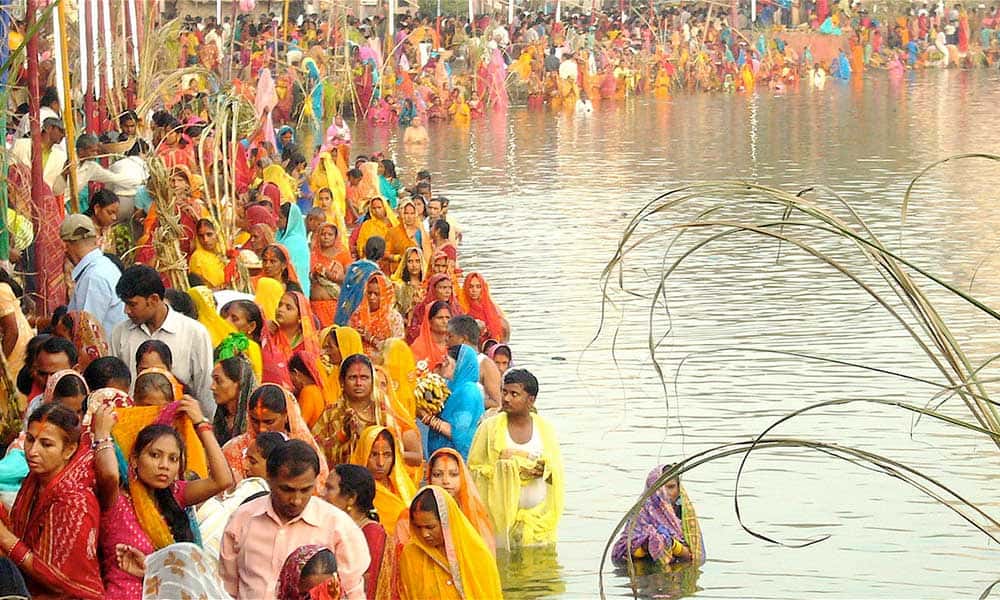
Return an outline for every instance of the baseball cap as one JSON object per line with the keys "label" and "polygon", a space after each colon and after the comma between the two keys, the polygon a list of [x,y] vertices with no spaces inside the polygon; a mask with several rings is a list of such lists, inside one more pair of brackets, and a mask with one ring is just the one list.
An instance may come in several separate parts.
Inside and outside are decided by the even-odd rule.
{"label": "baseball cap", "polygon": [[70,242],[97,237],[97,229],[93,222],[88,216],[81,214],[72,214],[65,218],[60,227],[60,238],[64,241]]}

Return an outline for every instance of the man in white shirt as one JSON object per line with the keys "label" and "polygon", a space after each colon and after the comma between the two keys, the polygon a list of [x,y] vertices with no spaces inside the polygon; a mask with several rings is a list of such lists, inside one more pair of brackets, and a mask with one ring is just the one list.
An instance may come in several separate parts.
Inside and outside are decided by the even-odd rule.
{"label": "man in white shirt", "polygon": [[[66,162],[66,153],[60,144],[64,138],[65,133],[62,121],[57,118],[45,118],[42,123],[41,140],[43,163],[43,179],[51,190],[62,177],[62,172]],[[32,138],[20,138],[14,140],[10,155],[13,161],[30,168],[32,159]]]}
{"label": "man in white shirt", "polygon": [[137,375],[135,352],[145,340],[156,339],[162,341],[169,346],[174,357],[172,372],[180,381],[188,385],[199,402],[206,417],[213,418],[216,407],[211,389],[211,374],[213,367],[213,348],[208,331],[199,322],[171,309],[164,299],[165,287],[157,270],[145,265],[135,265],[125,270],[116,287],[117,294],[125,304],[125,312],[129,319],[116,326],[112,332],[110,341],[111,353],[129,365],[134,379]]}
{"label": "man in white shirt", "polygon": [[[76,147],[80,162],[77,172],[77,179],[78,191],[81,193],[87,189],[90,182],[100,183],[114,190],[116,186],[127,187],[133,185],[133,175],[129,173],[116,173],[101,166],[97,160],[92,158],[101,154],[101,144],[98,138],[91,134],[84,134],[77,138]],[[68,184],[64,178],[59,178],[52,190],[54,194],[59,195],[65,193]],[[86,207],[81,203],[80,209],[85,211]]]}

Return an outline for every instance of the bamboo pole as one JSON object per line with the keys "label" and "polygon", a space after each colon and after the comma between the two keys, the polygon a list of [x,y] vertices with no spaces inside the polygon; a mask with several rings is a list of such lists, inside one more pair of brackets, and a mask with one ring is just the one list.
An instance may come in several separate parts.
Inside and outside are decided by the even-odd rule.
{"label": "bamboo pole", "polygon": [[76,167],[77,157],[75,145],[75,135],[76,129],[72,101],[72,91],[69,70],[68,45],[66,10],[66,4],[65,0],[59,0],[57,11],[61,41],[59,59],[62,63],[62,81],[64,101],[62,107],[64,115],[63,119],[65,128],[67,156],[71,167],[68,171],[70,205],[73,213],[79,212],[79,203]]}
{"label": "bamboo pole", "polygon": [[[26,71],[29,100],[29,110],[27,116],[29,120],[31,140],[31,194],[33,206],[39,206],[41,193],[44,186],[41,138],[40,110],[40,89],[38,71],[38,35],[29,35],[27,42],[27,66]],[[28,0],[26,4],[26,29],[29,33],[34,25],[39,8],[37,0]]]}

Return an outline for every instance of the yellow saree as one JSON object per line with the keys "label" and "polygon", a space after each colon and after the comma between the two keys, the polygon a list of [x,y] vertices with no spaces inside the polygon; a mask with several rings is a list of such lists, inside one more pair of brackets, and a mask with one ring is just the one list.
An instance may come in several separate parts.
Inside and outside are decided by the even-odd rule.
{"label": "yellow saree", "polygon": [[431,598],[446,600],[482,600],[499,599],[503,597],[501,584],[495,560],[486,544],[462,512],[455,500],[441,487],[429,486],[423,490],[432,490],[438,507],[438,515],[444,537],[444,549],[432,548],[419,536],[412,536],[402,550],[399,562],[400,597],[404,600],[420,600]]}
{"label": "yellow saree", "polygon": [[379,435],[385,430],[392,438],[394,461],[393,466],[389,473],[389,487],[377,481],[375,481],[376,491],[374,503],[380,522],[391,537],[394,533],[397,520],[408,508],[415,494],[417,488],[406,472],[401,449],[401,443],[390,430],[382,426],[371,426],[364,430],[351,456],[350,463],[366,467],[374,444]]}

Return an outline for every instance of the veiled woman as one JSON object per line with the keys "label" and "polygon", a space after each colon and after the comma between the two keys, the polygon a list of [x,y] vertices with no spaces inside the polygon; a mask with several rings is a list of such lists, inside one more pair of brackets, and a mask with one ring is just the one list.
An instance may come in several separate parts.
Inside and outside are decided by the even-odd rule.
{"label": "veiled woman", "polygon": [[350,464],[366,467],[375,479],[376,490],[374,504],[382,524],[390,535],[394,535],[396,522],[405,511],[416,492],[416,486],[406,471],[399,442],[390,430],[382,426],[371,426],[363,430],[359,440],[350,458]]}
{"label": "veiled woman", "polygon": [[379,237],[386,239],[393,225],[389,213],[389,209],[385,200],[380,197],[373,197],[369,201],[365,220],[361,226],[358,234],[356,247],[358,255],[364,255],[365,251],[365,246],[368,240],[373,237]]}
{"label": "veiled woman", "polygon": [[224,286],[226,262],[224,258],[224,250],[221,245],[215,224],[211,220],[202,218],[196,222],[196,230],[195,249],[189,260],[189,268],[190,272],[200,276],[212,289],[218,289]]}
{"label": "veiled woman", "polygon": [[412,342],[417,338],[428,315],[428,308],[433,304],[439,301],[447,303],[450,311],[450,316],[465,314],[458,300],[452,280],[448,275],[439,273],[432,276],[425,285],[425,295],[423,301],[414,307],[411,320],[407,328],[406,335],[407,342]]}
{"label": "veiled woman", "polygon": [[341,394],[336,403],[326,408],[312,429],[313,434],[322,447],[329,462],[335,464],[348,462],[360,440],[362,431],[371,426],[381,426],[389,428],[401,442],[400,450],[408,466],[422,465],[422,451],[419,436],[401,432],[399,417],[394,411],[387,397],[376,384],[374,367],[368,357],[360,353],[344,358],[339,374]]}
{"label": "veiled woman", "polygon": [[410,247],[404,251],[402,259],[392,277],[396,290],[396,308],[407,323],[411,322],[413,309],[424,300],[426,289],[423,283],[424,279],[425,266],[423,262],[423,254],[418,247]]}
{"label": "veiled woman", "polygon": [[276,235],[276,242],[288,250],[291,262],[294,266],[296,273],[300,274],[299,283],[306,298],[310,297],[310,282],[306,274],[310,273],[310,253],[305,222],[300,209],[295,203],[286,203],[281,206],[281,214],[285,224],[284,228],[280,228],[282,219],[279,219],[279,230]]}
{"label": "veiled woman", "polygon": [[404,258],[404,254],[412,247],[418,248],[426,254],[430,251],[430,240],[418,219],[416,206],[412,199],[407,199],[399,206],[400,222],[388,231],[386,237],[386,265],[388,269],[387,273],[395,272]]}
{"label": "veiled woman", "polygon": [[370,277],[366,284],[366,299],[355,312],[351,319],[351,326],[358,331],[362,338],[365,353],[372,357],[380,352],[382,344],[391,337],[402,337],[405,332],[405,326],[401,316],[394,308],[394,288],[380,271]]}
{"label": "veiled woman", "polygon": [[476,320],[480,327],[481,334],[480,343],[488,339],[494,339],[504,343],[509,340],[510,327],[502,312],[494,303],[491,297],[488,284],[480,273],[473,272],[466,277],[463,286],[461,299],[465,312]]}
{"label": "veiled woman", "polygon": [[[699,523],[693,505],[681,485],[679,477],[675,477],[660,485],[646,501],[634,519],[629,520],[612,549],[612,561],[619,566],[628,564],[630,553],[633,561],[648,560],[663,568],[674,562],[690,561],[697,565],[703,564],[705,560],[704,546]],[[650,471],[646,480],[645,491],[652,489],[671,465],[659,465]]]}
{"label": "veiled woman", "polygon": [[96,548],[100,517],[100,509],[95,492],[94,454],[89,433],[81,428],[79,417],[71,410],[58,404],[47,404],[38,409],[28,418],[25,451],[31,470],[22,485],[9,516],[0,523],[0,547],[20,567],[34,598],[57,598],[68,597],[100,600],[105,595]]}
{"label": "veiled woman", "polygon": [[442,448],[433,452],[428,461],[425,475],[427,484],[442,487],[455,499],[462,511],[479,533],[491,551],[495,553],[495,540],[488,510],[480,497],[471,474],[461,454],[451,448]]}
{"label": "veiled woman", "polygon": [[402,600],[421,600],[427,598],[446,600],[480,600],[499,599],[503,597],[500,579],[495,560],[487,545],[448,492],[438,486],[427,486],[418,492],[410,506],[409,514],[411,535],[400,555],[400,591]]}

